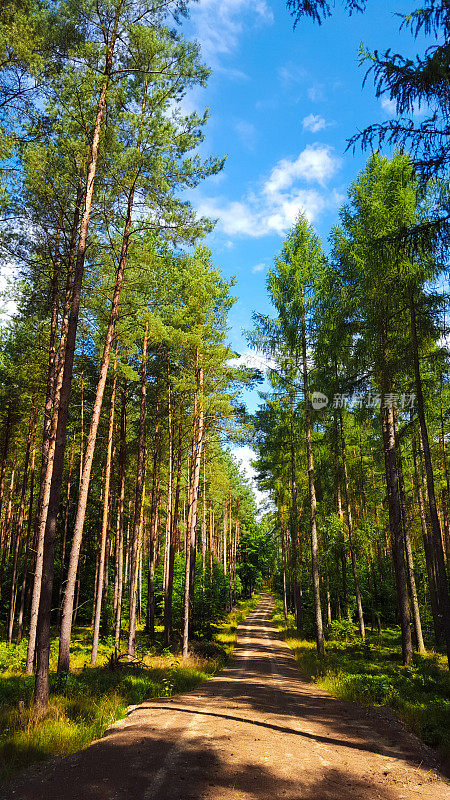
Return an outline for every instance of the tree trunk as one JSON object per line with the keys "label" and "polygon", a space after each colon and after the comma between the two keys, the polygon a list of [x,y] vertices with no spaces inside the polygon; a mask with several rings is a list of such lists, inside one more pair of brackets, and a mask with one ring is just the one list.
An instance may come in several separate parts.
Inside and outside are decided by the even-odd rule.
{"label": "tree trunk", "polygon": [[18,625],[17,644],[20,644],[23,636],[23,625],[25,609],[26,594],[28,579],[28,573],[29,555],[32,544],[32,527],[35,474],[35,461],[36,449],[35,444],[36,438],[37,416],[35,415],[34,421],[32,447],[32,453],[30,473],[30,488],[28,510],[27,532],[26,537],[26,544],[23,568],[23,574],[19,613],[18,618]]}
{"label": "tree trunk", "polygon": [[[172,522],[173,500],[173,474],[174,464],[173,441],[172,407],[171,400],[170,373],[168,367],[168,451],[167,455],[168,471],[168,488],[167,493],[166,516],[165,544],[164,553],[164,581],[163,585],[164,601],[164,618],[166,621],[166,606],[168,602],[168,579],[170,552],[172,545]],[[165,625],[165,640],[166,638],[166,623]]]}
{"label": "tree trunk", "polygon": [[155,638],[155,609],[154,586],[156,559],[156,540],[159,494],[161,449],[160,442],[159,396],[159,386],[157,386],[155,409],[155,427],[153,443],[153,455],[152,488],[150,514],[149,537],[148,589],[147,598],[147,611],[146,628],[152,640]]}
{"label": "tree trunk", "polygon": [[433,470],[425,414],[425,410],[420,369],[414,296],[411,294],[410,310],[411,314],[411,338],[415,377],[418,413],[423,449],[428,495],[433,549],[436,566],[436,579],[441,625],[445,638],[448,664],[450,668],[450,602],[441,531],[436,502]]}
{"label": "tree trunk", "polygon": [[117,8],[110,41],[107,48],[103,83],[99,96],[92,138],[83,209],[81,219],[73,286],[72,299],[65,352],[64,367],[59,408],[52,479],[45,532],[41,592],[39,606],[37,638],[37,665],[34,698],[36,706],[44,711],[48,708],[51,605],[53,585],[54,561],[57,521],[61,489],[69,405],[77,330],[89,223],[98,158],[99,147],[110,77],[113,63],[113,53],[117,35],[121,4]]}
{"label": "tree trunk", "polygon": [[301,325],[302,357],[303,387],[304,394],[307,462],[310,509],[311,558],[316,636],[317,653],[320,658],[325,657],[325,651],[322,620],[319,577],[317,524],[316,519],[316,499],[314,477],[314,468],[312,446],[312,435],[311,416],[309,396],[306,338],[306,329],[305,312],[303,306]]}
{"label": "tree trunk", "polygon": [[294,604],[297,632],[301,634],[303,626],[303,603],[301,583],[302,556],[299,546],[298,523],[298,513],[295,456],[294,421],[294,397],[291,393],[290,404],[290,472],[291,494],[290,532],[291,544],[291,556],[292,564],[291,573],[293,585]]}
{"label": "tree trunk", "polygon": [[93,631],[93,639],[91,655],[91,665],[95,665],[97,660],[100,625],[104,584],[106,551],[108,524],[110,517],[110,497],[113,441],[117,372],[117,363],[118,339],[116,339],[115,357],[113,379],[112,385],[108,425],[104,489],[102,521],[100,544],[100,553],[95,611]]}
{"label": "tree trunk", "polygon": [[188,511],[188,523],[186,533],[186,559],[183,630],[183,657],[187,657],[188,652],[193,596],[192,589],[194,582],[195,559],[196,549],[196,530],[198,506],[198,496],[203,435],[204,418],[203,405],[203,367],[198,365],[200,358],[197,349],[196,356],[196,364],[198,395],[198,420],[194,420],[194,430],[196,421],[196,437],[194,441],[193,454],[191,469],[192,478],[191,485],[191,505]]}
{"label": "tree trunk", "polygon": [[408,510],[403,471],[402,457],[398,431],[397,417],[394,411],[394,420],[396,444],[397,467],[399,486],[399,493],[404,537],[406,560],[407,573],[414,629],[416,638],[418,652],[423,654],[426,652],[423,639],[418,599],[414,573],[414,568],[411,541],[410,535],[411,525],[410,515]]}
{"label": "tree trunk", "polygon": [[12,514],[13,496],[15,487],[16,461],[16,455],[14,455],[10,480],[7,503],[5,512],[5,516],[3,530],[3,546],[2,559],[0,567],[0,596],[3,584],[3,576],[6,560],[11,542],[10,536],[10,532],[12,520]]}
{"label": "tree trunk", "polygon": [[182,410],[182,402],[180,405],[180,416],[178,428],[177,459],[177,473],[175,495],[174,510],[172,518],[172,523],[168,567],[168,578],[166,590],[166,595],[164,607],[164,640],[167,647],[169,645],[172,633],[172,606],[173,590],[174,568],[179,511],[179,505],[181,482],[182,460],[182,420],[181,416]]}
{"label": "tree trunk", "polygon": [[33,397],[33,402],[30,417],[23,471],[22,484],[17,527],[15,545],[13,555],[13,559],[9,608],[7,634],[8,645],[11,645],[12,640],[17,591],[17,569],[20,550],[22,543],[22,534],[25,512],[26,497],[29,473],[29,463],[34,429],[35,431],[35,400]]}
{"label": "tree trunk", "polygon": [[74,436],[70,455],[67,488],[66,506],[65,510],[63,535],[61,547],[61,570],[59,590],[58,601],[58,629],[60,625],[61,613],[61,608],[63,593],[67,539],[69,513],[73,465],[75,449],[75,434]]}
{"label": "tree trunk", "polygon": [[121,412],[120,435],[119,468],[117,508],[116,538],[115,557],[115,648],[117,652],[120,648],[121,617],[122,611],[123,581],[123,535],[125,488],[126,460],[127,455],[126,448],[127,413],[126,409],[127,405],[127,383],[124,379],[121,392]]}
{"label": "tree trunk", "polygon": [[382,425],[389,513],[389,520],[392,543],[392,552],[393,556],[402,639],[402,653],[404,665],[410,665],[412,661],[412,647],[405,566],[403,544],[403,534],[399,493],[395,440],[394,420],[392,407],[384,407],[382,411]]}
{"label": "tree trunk", "polygon": [[134,188],[134,183],[128,195],[126,218],[119,263],[102,358],[98,383],[84,457],[77,511],[75,522],[62,615],[58,671],[69,671],[69,659],[73,603],[75,581],[83,532],[89,489],[90,477],[103,398],[106,382],[115,327],[119,312],[119,305],[131,229]]}
{"label": "tree trunk", "polygon": [[[439,613],[437,595],[435,565],[432,551],[424,500],[422,489],[422,483],[419,471],[417,453],[416,439],[413,431],[412,440],[412,449],[416,490],[418,501],[426,565],[427,569],[428,583],[435,639],[435,643],[437,647],[441,646],[443,635]],[[411,423],[412,421],[412,411],[411,413]]]}
{"label": "tree trunk", "polygon": [[283,508],[281,505],[280,510],[280,518],[281,538],[282,560],[283,582],[283,610],[285,619],[287,619],[288,610],[287,607],[286,577],[286,563],[285,540],[285,524],[284,519]]}
{"label": "tree trunk", "polygon": [[2,541],[2,527],[1,523],[2,515],[4,491],[5,479],[11,432],[12,424],[12,403],[11,400],[8,404],[7,416],[5,424],[5,430],[4,434],[0,480],[0,541]]}
{"label": "tree trunk", "polygon": [[347,465],[345,435],[344,432],[342,412],[340,412],[341,451],[342,455],[344,486],[349,542],[356,599],[357,605],[358,621],[361,638],[365,639],[365,629],[363,612],[359,584],[357,568],[353,540],[353,526],[350,499]]}
{"label": "tree trunk", "polygon": [[148,322],[146,322],[142,350],[141,381],[141,394],[139,428],[138,457],[133,530],[131,543],[130,562],[130,573],[129,590],[130,594],[129,613],[129,628],[127,653],[130,660],[134,658],[135,652],[136,612],[136,594],[137,560],[140,533],[142,504],[145,475],[145,446],[146,442],[145,435],[146,407],[147,365],[147,350]]}

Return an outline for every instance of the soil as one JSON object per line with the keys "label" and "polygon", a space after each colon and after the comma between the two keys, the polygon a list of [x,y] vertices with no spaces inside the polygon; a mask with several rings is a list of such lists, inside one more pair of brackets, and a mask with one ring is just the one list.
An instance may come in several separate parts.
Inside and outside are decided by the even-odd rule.
{"label": "soil", "polygon": [[405,729],[392,715],[335,699],[326,692],[301,679],[293,654],[280,638],[270,618],[274,601],[267,594],[240,629],[231,665],[200,688],[182,696],[146,702],[130,710],[127,718],[112,725],[103,737],[84,750],[40,768],[9,787],[3,800],[158,800],[378,800],[450,800],[450,785],[440,771],[436,754]]}

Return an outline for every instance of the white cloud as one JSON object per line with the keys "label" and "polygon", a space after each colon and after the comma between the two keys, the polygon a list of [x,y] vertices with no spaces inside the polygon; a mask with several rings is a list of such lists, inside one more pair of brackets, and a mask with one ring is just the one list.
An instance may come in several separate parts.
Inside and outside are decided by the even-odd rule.
{"label": "white cloud", "polygon": [[[327,183],[335,174],[341,166],[341,160],[335,156],[331,148],[323,145],[312,145],[304,149],[295,160],[281,159],[271,171],[266,181],[261,184],[258,192],[249,193],[245,198],[238,201],[230,201],[223,197],[205,198],[197,203],[197,210],[202,215],[211,217],[218,220],[218,228],[229,236],[238,235],[256,238],[271,234],[283,236],[294,223],[301,211],[311,224],[326,208],[334,208],[342,204],[343,198],[335,189],[325,189]],[[317,183],[321,189],[307,187],[301,183]]]}
{"label": "white cloud", "polygon": [[303,83],[307,77],[308,73],[304,68],[298,66],[298,64],[289,63],[281,67],[278,72],[280,78],[282,82],[286,84],[299,83]]}
{"label": "white cloud", "polygon": [[341,161],[333,154],[332,147],[316,144],[307,146],[299,155],[296,160],[283,159],[274,167],[264,188],[265,194],[274,194],[289,187],[297,180],[301,179],[309,183],[311,182],[318,183],[323,186],[327,180],[333,176],[340,167]]}
{"label": "white cloud", "polygon": [[232,453],[240,468],[248,478],[251,484],[257,505],[258,505],[260,512],[266,509],[268,509],[271,504],[270,499],[270,493],[259,491],[256,480],[256,471],[251,462],[256,458],[256,453],[247,445],[245,446],[232,448]]}
{"label": "white cloud", "polygon": [[262,0],[213,0],[200,0],[200,2],[192,8],[191,17],[194,27],[196,39],[200,42],[203,56],[208,64],[216,67],[221,55],[229,54],[237,47],[241,34],[251,24],[269,24],[273,22],[273,15],[268,3]]}
{"label": "white cloud", "polygon": [[314,133],[318,132],[324,129],[329,126],[328,125],[325,119],[319,115],[315,115],[311,113],[303,119],[302,124],[304,130],[308,130]]}
{"label": "white cloud", "polygon": [[317,102],[321,101],[325,99],[324,88],[324,84],[316,83],[308,89],[308,95],[309,99],[313,102]]}
{"label": "white cloud", "polygon": [[[397,105],[395,100],[384,96],[381,100],[381,106],[383,111],[389,116],[397,116]],[[413,105],[410,115],[414,117],[422,117],[431,112],[429,108],[426,104],[420,104],[417,100]]]}
{"label": "white cloud", "polygon": [[265,263],[257,263],[252,269],[252,273],[257,273],[265,271],[265,270],[267,266]]}
{"label": "white cloud", "polygon": [[254,149],[256,142],[257,133],[254,125],[244,120],[238,120],[234,126],[237,133],[242,143],[247,149],[252,150]]}
{"label": "white cloud", "polygon": [[395,100],[384,97],[381,101],[381,106],[384,112],[390,116],[394,116],[396,113],[396,104]]}
{"label": "white cloud", "polygon": [[254,368],[267,372],[270,369],[277,369],[277,362],[272,358],[264,353],[259,351],[248,350],[238,356],[229,360],[229,365],[234,367],[243,366]]}

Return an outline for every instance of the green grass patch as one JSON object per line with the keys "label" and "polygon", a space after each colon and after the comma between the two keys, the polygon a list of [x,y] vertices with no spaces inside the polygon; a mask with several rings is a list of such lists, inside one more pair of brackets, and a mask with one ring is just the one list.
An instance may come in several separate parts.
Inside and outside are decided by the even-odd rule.
{"label": "green grass patch", "polygon": [[101,642],[99,649],[99,666],[89,667],[91,640],[91,631],[85,628],[75,629],[71,652],[72,673],[65,675],[56,675],[58,641],[52,641],[51,656],[52,671],[50,686],[50,702],[48,712],[43,716],[36,715],[32,704],[34,677],[24,675],[27,643],[23,641],[19,646],[0,644],[0,781],[5,782],[21,769],[55,755],[66,755],[87,746],[92,740],[101,737],[108,726],[125,715],[128,706],[137,704],[149,698],[165,697],[192,690],[223,667],[232,651],[236,638],[237,627],[257,604],[259,596],[243,602],[228,615],[212,626],[212,640],[193,643],[193,654],[186,659],[168,649],[148,645],[144,631],[138,631],[137,652],[142,661],[138,664],[122,664],[114,670],[109,667],[108,662],[113,648],[109,640]]}
{"label": "green grass patch", "polygon": [[314,642],[298,638],[292,614],[285,621],[281,604],[277,602],[273,618],[287,643],[294,652],[302,675],[341,699],[358,702],[372,706],[387,706],[397,712],[406,725],[431,746],[439,749],[447,758],[450,754],[450,676],[444,656],[431,652],[423,656],[415,653],[413,666],[406,668],[402,664],[400,629],[384,629],[381,634],[368,632],[364,643],[359,639],[357,626],[347,623],[333,623],[329,630],[326,645],[327,654],[324,660],[318,659]]}

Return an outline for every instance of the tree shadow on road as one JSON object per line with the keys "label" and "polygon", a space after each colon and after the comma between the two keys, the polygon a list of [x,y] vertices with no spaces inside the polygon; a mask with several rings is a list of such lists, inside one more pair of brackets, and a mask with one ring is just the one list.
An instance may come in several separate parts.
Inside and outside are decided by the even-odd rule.
{"label": "tree shadow on road", "polygon": [[181,748],[174,739],[141,737],[140,741],[129,735],[116,738],[112,736],[101,740],[85,750],[41,771],[31,780],[25,777],[6,794],[1,796],[2,800],[101,800],[228,800],[398,800],[402,793],[383,784],[390,779],[383,776],[377,781],[357,777],[343,769],[322,767],[319,772],[294,764],[291,776],[288,770],[280,770],[280,763],[262,766],[247,759],[234,760],[208,746],[203,739],[184,741]]}

